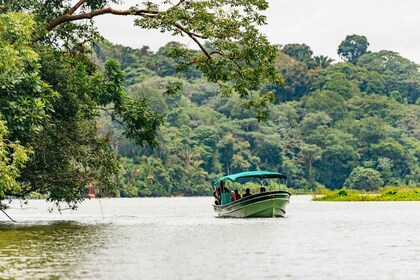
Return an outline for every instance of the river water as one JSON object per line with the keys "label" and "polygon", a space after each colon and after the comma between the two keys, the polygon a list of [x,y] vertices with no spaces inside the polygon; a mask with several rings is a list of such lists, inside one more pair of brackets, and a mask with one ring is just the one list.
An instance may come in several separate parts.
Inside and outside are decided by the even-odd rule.
{"label": "river water", "polygon": [[98,199],[83,202],[77,211],[66,210],[61,213],[47,211],[51,204],[38,200],[32,200],[21,209],[18,201],[13,202],[12,208],[6,212],[19,223],[13,224],[0,212],[0,279],[335,279],[420,279],[420,202],[312,202],[310,196],[292,196],[285,218],[253,219],[228,219],[216,218],[211,206],[212,198],[170,198]]}

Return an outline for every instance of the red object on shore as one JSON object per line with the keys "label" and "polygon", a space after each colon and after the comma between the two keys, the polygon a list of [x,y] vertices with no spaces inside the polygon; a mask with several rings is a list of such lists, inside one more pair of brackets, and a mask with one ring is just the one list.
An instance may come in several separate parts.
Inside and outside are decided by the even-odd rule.
{"label": "red object on shore", "polygon": [[94,186],[93,183],[90,183],[89,186],[89,192],[87,197],[90,199],[93,198],[95,198],[94,190]]}

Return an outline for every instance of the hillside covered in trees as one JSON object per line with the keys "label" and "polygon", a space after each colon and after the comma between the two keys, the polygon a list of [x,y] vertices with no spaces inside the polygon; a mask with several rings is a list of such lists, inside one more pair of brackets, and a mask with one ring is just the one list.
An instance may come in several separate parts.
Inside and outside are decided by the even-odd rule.
{"label": "hillside covered in trees", "polygon": [[[324,56],[314,56],[309,46],[302,44],[290,44],[279,47],[276,62],[277,70],[285,80],[285,85],[266,85],[265,90],[275,92],[275,101],[268,103],[268,109],[248,110],[249,104],[242,99],[222,92],[218,86],[207,81],[199,70],[178,72],[176,63],[170,58],[173,48],[179,43],[169,43],[154,54],[148,47],[134,49],[105,42],[97,44],[92,55],[96,64],[103,68],[106,60],[111,58],[119,61],[126,75],[125,90],[130,97],[146,97],[152,109],[165,119],[158,134],[158,146],[154,149],[139,146],[123,137],[124,127],[105,113],[100,118],[101,133],[109,137],[113,151],[118,157],[123,170],[115,178],[115,185],[111,192],[123,197],[142,196],[196,195],[207,195],[211,193],[211,184],[219,175],[251,170],[276,170],[288,175],[290,188],[308,191],[322,188],[337,189],[344,187],[371,190],[387,185],[398,186],[420,186],[420,79],[419,66],[393,51],[370,52],[365,36],[353,35],[347,37],[338,47],[338,53],[345,62],[335,62]],[[262,116],[263,122],[258,121]]]}
{"label": "hillside covered in trees", "polygon": [[[221,94],[228,95],[234,92],[240,95],[248,107],[256,109],[257,117],[261,119],[265,117],[264,105],[274,96],[260,85],[273,84],[279,86],[285,83],[274,66],[277,50],[259,30],[259,26],[266,25],[266,17],[262,14],[269,6],[265,0],[254,1],[250,0],[166,1],[144,2],[130,7],[130,1],[111,0],[45,1],[0,0],[0,212],[6,209],[10,198],[26,198],[32,194],[40,195],[51,202],[68,202],[70,209],[86,197],[87,186],[92,183],[101,188],[100,193],[108,193],[115,188],[115,177],[119,177],[121,169],[116,156],[110,145],[112,138],[109,133],[100,133],[99,118],[102,112],[115,120],[124,128],[122,134],[138,145],[156,147],[159,143],[158,129],[163,125],[165,117],[152,109],[150,104],[159,105],[141,95],[127,95],[125,91],[125,76],[116,60],[109,60],[100,68],[92,62],[91,44],[101,39],[101,35],[94,23],[97,18],[106,15],[116,17],[130,16],[135,27],[142,32],[153,29],[172,36],[177,35],[189,38],[200,51],[196,51],[180,45],[171,49],[170,56],[178,61],[177,67],[187,71],[198,71],[205,80],[218,84]],[[140,66],[146,73],[136,72],[137,79],[155,75],[154,70]],[[177,92],[182,83],[174,83],[165,89],[169,92]],[[121,28],[128,27],[121,23]]]}

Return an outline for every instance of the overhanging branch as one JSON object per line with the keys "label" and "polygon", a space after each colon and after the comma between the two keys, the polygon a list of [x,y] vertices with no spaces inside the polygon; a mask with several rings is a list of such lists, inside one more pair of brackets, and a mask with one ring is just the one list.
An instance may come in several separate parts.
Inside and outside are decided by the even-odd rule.
{"label": "overhanging branch", "polygon": [[[77,14],[74,13],[81,8],[80,7],[88,1],[86,0],[79,0],[71,9],[61,16],[54,19],[49,22],[47,26],[47,30],[50,31],[60,25],[64,23],[86,19],[91,19],[98,16],[108,14],[123,16],[128,16],[130,15],[144,17],[153,17],[157,16],[161,12],[150,10],[142,9],[138,10],[132,9],[120,10],[109,7],[104,8],[95,10],[88,12]],[[188,30],[187,28],[177,23],[173,26],[178,29],[183,33],[190,37],[210,61],[212,55],[205,49],[203,45],[198,39],[207,39],[206,37]],[[180,0],[174,7],[179,7],[186,0]]]}
{"label": "overhanging branch", "polygon": [[[75,5],[70,11],[63,15],[50,21],[47,26],[47,30],[50,31],[59,25],[64,23],[69,22],[85,19],[91,19],[97,16],[108,14],[124,16],[134,15],[135,16],[147,16],[151,17],[155,16],[159,13],[158,11],[142,10],[120,10],[109,7],[92,11],[87,13],[83,13],[74,15],[75,10],[70,14]],[[78,3],[86,1],[82,0]]]}
{"label": "overhanging branch", "polygon": [[206,56],[209,59],[211,59],[211,56],[204,47],[201,43],[196,37],[205,39],[205,37],[194,33],[189,31],[185,28],[179,24],[175,24],[175,28],[176,27],[183,32],[189,36],[198,46]]}
{"label": "overhanging branch", "polygon": [[75,11],[76,11],[88,0],[81,0],[65,14],[69,15],[73,15]]}

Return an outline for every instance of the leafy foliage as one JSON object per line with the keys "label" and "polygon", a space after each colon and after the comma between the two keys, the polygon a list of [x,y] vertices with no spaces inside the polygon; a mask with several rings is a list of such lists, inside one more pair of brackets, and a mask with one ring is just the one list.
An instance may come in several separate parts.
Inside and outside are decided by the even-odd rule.
{"label": "leafy foliage", "polygon": [[2,210],[8,206],[2,203],[1,204],[1,200],[5,199],[7,193],[12,192],[18,192],[22,189],[19,183],[20,171],[25,165],[28,159],[28,157],[31,151],[25,148],[18,142],[13,142],[7,139],[8,131],[4,121],[0,120],[0,210]]}
{"label": "leafy foliage", "polygon": [[[414,185],[419,179],[419,158],[416,150],[420,139],[416,130],[420,127],[415,114],[419,111],[417,105],[406,105],[396,100],[382,87],[384,75],[361,66],[341,62],[322,68],[308,70],[306,65],[280,52],[277,59],[278,69],[285,79],[287,85],[278,89],[278,97],[292,96],[295,101],[279,102],[269,106],[269,121],[260,123],[255,120],[255,112],[244,110],[239,98],[222,99],[217,93],[218,89],[198,77],[179,77],[183,84],[182,94],[168,95],[159,94],[159,88],[163,89],[170,77],[162,77],[156,72],[152,79],[133,84],[127,74],[127,91],[133,95],[139,90],[155,94],[150,96],[167,120],[159,135],[160,146],[153,150],[137,148],[127,143],[121,143],[118,147],[119,155],[140,162],[159,159],[160,174],[169,180],[155,181],[156,189],[151,185],[138,187],[137,192],[143,195],[161,195],[162,184],[172,194],[194,195],[210,194],[211,183],[214,178],[223,174],[258,169],[279,170],[289,176],[289,186],[298,189],[312,190],[317,189],[339,189],[345,186],[363,189],[376,189],[384,184],[395,185]],[[311,81],[298,95],[296,89],[305,83],[310,76]],[[200,177],[190,179],[192,164]],[[127,185],[124,180],[118,180],[119,188],[125,189]],[[137,50],[127,49],[126,55],[132,54],[135,58]],[[145,65],[143,69],[151,70]]]}
{"label": "leafy foliage", "polygon": [[374,169],[361,167],[357,167],[351,172],[349,176],[344,185],[345,187],[354,189],[371,191],[379,189],[383,185],[383,181],[380,176],[380,173]]}
{"label": "leafy foliage", "polygon": [[[24,196],[36,191],[53,201],[65,201],[72,205],[84,198],[87,183],[93,182],[99,185],[102,193],[111,192],[120,166],[116,155],[110,152],[111,147],[118,148],[118,142],[111,136],[127,137],[143,148],[146,154],[154,152],[150,148],[157,147],[160,127],[165,123],[162,114],[168,113],[168,120],[182,124],[181,131],[191,130],[178,119],[192,123],[206,116],[200,111],[184,113],[178,108],[185,100],[174,95],[182,90],[183,85],[205,76],[207,80],[218,85],[216,93],[226,96],[238,94],[242,108],[256,108],[253,117],[261,120],[267,118],[267,108],[274,95],[262,85],[267,84],[281,85],[283,81],[273,65],[278,50],[258,30],[258,26],[265,24],[265,17],[260,14],[268,6],[266,1],[179,1],[176,5],[164,0],[160,5],[145,1],[140,7],[121,9],[114,5],[123,2],[115,0],[43,1],[12,1],[0,1],[0,113],[5,120],[4,127],[10,131],[10,140],[4,148],[12,149],[4,155],[6,166],[14,166],[6,158],[20,155],[21,160],[16,160],[17,171],[10,170],[10,184],[17,184],[2,190],[1,200],[7,195]],[[156,29],[176,35],[189,36],[201,50],[191,50],[178,43],[170,43],[154,54],[145,48],[127,56],[129,49],[122,48],[117,59],[121,60],[132,85],[157,77],[167,77],[164,88],[157,88],[155,92],[166,92],[166,100],[160,97],[161,107],[151,101],[160,100],[148,91],[131,89],[132,97],[124,92],[126,74],[120,68],[120,62],[104,59],[107,55],[105,48],[97,48],[97,66],[92,62],[90,45],[99,40],[100,36],[92,24],[94,18],[105,14],[137,16],[136,25],[144,29]],[[144,160],[140,157],[132,162],[134,172],[139,164],[146,170],[153,170],[140,177],[148,182],[136,186],[145,187],[145,191],[137,191],[137,195],[168,195],[171,191],[201,194],[207,191],[207,175],[202,167],[205,162],[198,158],[202,154],[211,158],[210,148],[204,146],[189,148],[190,143],[176,142],[169,150],[176,151],[180,146],[187,152],[177,158],[168,155],[165,164],[170,160],[179,165],[172,168],[175,184],[165,175],[155,174],[156,170],[165,171],[163,160]],[[100,123],[110,124],[117,129],[101,135],[98,119],[101,115]],[[243,167],[242,161],[253,161],[249,156],[243,160],[237,157],[231,165]],[[33,150],[29,158],[23,158],[29,150]],[[135,194],[131,185],[126,193]],[[181,70],[188,70],[188,74],[176,74]],[[186,162],[188,153],[192,157]]]}
{"label": "leafy foliage", "polygon": [[368,48],[369,44],[366,37],[364,36],[357,35],[353,34],[346,37],[344,41],[339,45],[338,49],[338,53],[344,60],[349,62],[355,64],[360,56],[366,53]]}
{"label": "leafy foliage", "polygon": [[[100,188],[99,193],[123,196],[210,195],[211,182],[221,174],[258,169],[280,170],[289,177],[290,186],[296,189],[341,189],[343,185],[358,189],[376,189],[384,185],[414,185],[420,182],[419,82],[418,65],[391,51],[367,52],[367,38],[356,35],[348,36],[338,50],[346,62],[334,63],[325,56],[314,57],[310,47],[304,44],[290,44],[280,49],[270,44],[265,36],[258,32],[258,26],[266,22],[261,12],[267,8],[267,1],[252,1],[181,1],[164,5],[147,2],[138,7],[122,10],[108,6],[119,1],[94,0],[66,1],[13,1],[0,1],[0,114],[4,120],[0,123],[0,152],[2,156],[0,200],[10,195],[23,196],[35,191],[54,201],[79,202],[86,194],[86,185],[92,181]],[[102,41],[90,21],[82,21],[104,14],[136,16],[136,26],[190,37],[200,50],[193,50],[173,41],[154,53],[146,47],[136,50]]]}

